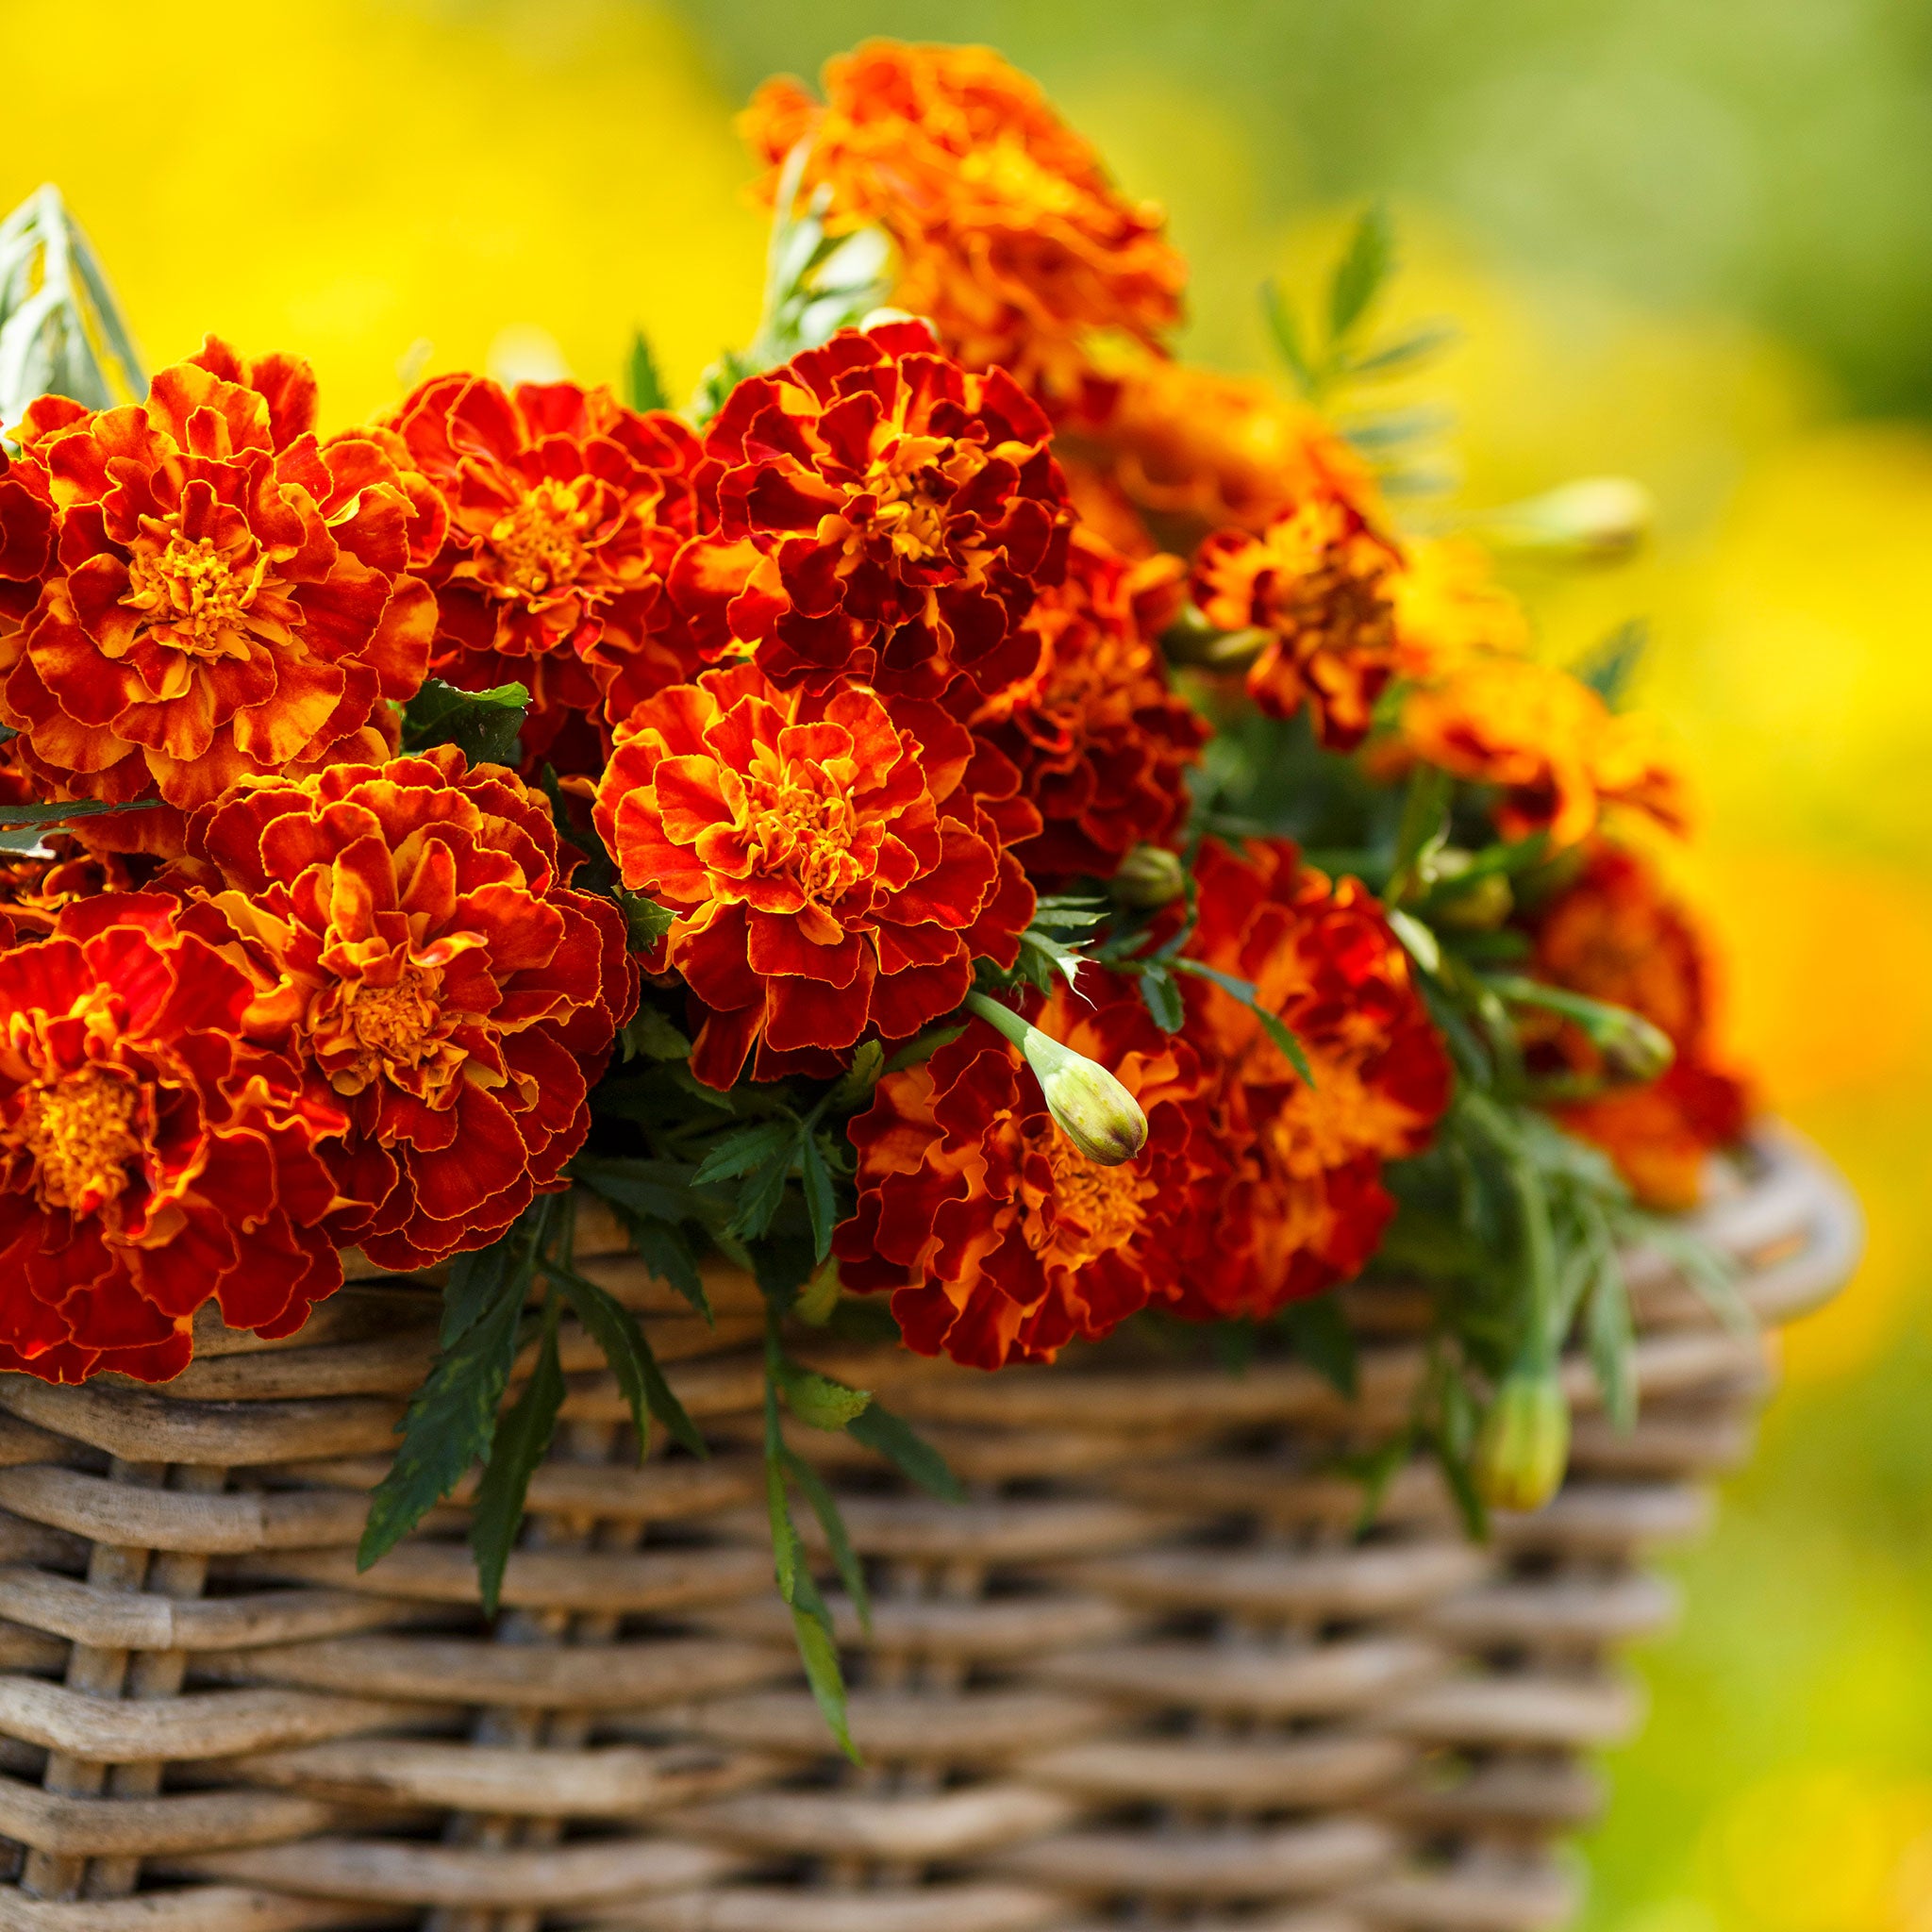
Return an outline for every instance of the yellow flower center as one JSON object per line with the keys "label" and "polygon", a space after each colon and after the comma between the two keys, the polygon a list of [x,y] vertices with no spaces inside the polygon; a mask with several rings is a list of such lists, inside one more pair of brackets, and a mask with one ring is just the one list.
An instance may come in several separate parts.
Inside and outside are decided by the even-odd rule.
{"label": "yellow flower center", "polygon": [[170,533],[164,547],[137,547],[128,564],[130,591],[124,602],[142,611],[150,626],[167,626],[177,646],[197,657],[246,656],[245,615],[259,590],[267,568],[267,558],[258,554],[251,569],[241,569],[208,538],[189,539],[176,530]]}
{"label": "yellow flower center", "polygon": [[953,491],[940,496],[933,489],[934,471],[942,466],[957,485],[980,467],[984,458],[963,445],[955,445],[944,466],[938,463],[950,445],[942,438],[900,436],[888,451],[872,458],[862,487],[876,502],[870,521],[873,528],[886,535],[895,554],[914,562],[937,554],[944,548],[947,505]]}
{"label": "yellow flower center", "polygon": [[763,872],[789,874],[806,899],[817,903],[834,902],[865,874],[866,867],[851,849],[858,824],[852,804],[823,772],[813,769],[802,778],[792,772],[776,780],[754,778],[747,783],[746,830],[758,847]]}
{"label": "yellow flower center", "polygon": [[1154,1190],[1135,1160],[1107,1166],[1090,1159],[1057,1129],[1044,1146],[1053,1190],[1050,1198],[1025,1219],[1024,1231],[1029,1246],[1045,1259],[1078,1267],[1125,1244],[1138,1232],[1142,1221],[1141,1203]]}
{"label": "yellow flower center", "polygon": [[43,1208],[88,1213],[118,1196],[127,1184],[126,1163],[141,1153],[141,1142],[130,1128],[140,1099],[135,1084],[91,1067],[63,1077],[28,1094],[19,1138],[34,1163],[36,1193]]}
{"label": "yellow flower center", "polygon": [[578,484],[544,479],[526,491],[520,503],[492,525],[487,541],[497,561],[502,579],[526,600],[535,600],[555,588],[573,584],[587,564],[588,551],[582,536],[594,512],[581,501]]}
{"label": "yellow flower center", "polygon": [[416,967],[405,967],[396,984],[387,987],[359,986],[354,990],[349,1006],[349,1023],[367,1056],[390,1063],[418,1068],[437,1048],[440,1007],[426,974]]}

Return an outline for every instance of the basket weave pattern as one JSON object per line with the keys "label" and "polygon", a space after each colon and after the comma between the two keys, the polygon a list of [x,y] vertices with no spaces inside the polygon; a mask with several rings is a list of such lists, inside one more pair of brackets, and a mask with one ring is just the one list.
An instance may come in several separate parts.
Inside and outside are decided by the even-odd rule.
{"label": "basket weave pattern", "polygon": [[[622,1252],[617,1231],[586,1208],[579,1265],[643,1316],[655,1350],[716,1454],[637,1456],[623,1398],[588,1337],[564,1329],[570,1397],[491,1629],[478,1611],[461,1492],[367,1574],[353,1552],[403,1404],[432,1355],[435,1304],[420,1286],[358,1282],[282,1344],[211,1327],[188,1373],[163,1389],[0,1378],[0,1833],[18,1848],[0,1897],[0,1932],[297,1932],[375,1924],[508,1932],[571,1925],[675,1932],[1074,1932],[1121,1923],[1287,1932],[1547,1926],[1571,1905],[1553,1843],[1596,1803],[1576,1754],[1622,1734],[1634,1712],[1605,1652],[1670,1613],[1641,1553],[1703,1522],[1702,1477],[1741,1455],[1765,1357],[1660,1265],[1637,1280],[1641,1421],[1626,1435],[1591,1418],[1588,1371],[1573,1364],[1579,1421],[1571,1480],[1554,1506],[1472,1547],[1428,1470],[1404,1472],[1360,1538],[1361,1491],[1332,1462],[1401,1416],[1423,1366],[1415,1307],[1397,1290],[1357,1290],[1351,1309],[1369,1341],[1354,1406],[1304,1368],[1265,1364],[1230,1376],[1101,1347],[1054,1369],[985,1376],[894,1353],[798,1352],[884,1397],[941,1448],[972,1493],[964,1507],[921,1498],[847,1439],[801,1430],[791,1440],[827,1472],[874,1585],[872,1630],[836,1598],[862,1768],[832,1757],[773,1590],[757,1447],[762,1390],[756,1291],[721,1273],[709,1328]],[[1835,1289],[1857,1252],[1856,1211],[1816,1158],[1774,1138],[1750,1182],[1704,1216],[1707,1233],[1742,1261],[1744,1299],[1770,1326]]]}

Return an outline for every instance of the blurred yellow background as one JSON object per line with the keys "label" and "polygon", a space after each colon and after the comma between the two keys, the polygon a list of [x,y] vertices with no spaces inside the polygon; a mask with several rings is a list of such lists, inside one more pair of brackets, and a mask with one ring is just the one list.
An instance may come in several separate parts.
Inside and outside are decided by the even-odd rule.
{"label": "blurred yellow background", "polygon": [[1657,494],[1657,541],[1631,569],[1529,584],[1550,651],[1567,658],[1631,613],[1655,625],[1642,693],[1673,722],[1700,777],[1705,823],[1685,865],[1724,941],[1732,1042],[1773,1103],[1825,1142],[1859,1185],[1871,1215],[1871,1257],[1853,1291],[1790,1337],[1790,1383],[1715,1541],[1687,1560],[1687,1624],[1643,1659],[1656,1707],[1645,1739],[1615,1759],[1616,1806],[1587,1849],[1596,1932],[1932,1932],[1932,437],[1911,416],[1932,400],[1932,242],[1905,157],[1932,153],[1932,16],[1878,0],[1542,8],[1509,0],[1391,9],[1341,0],[1224,0],[1189,7],[780,5],[754,0],[664,10],[635,0],[0,0],[7,103],[0,208],[56,179],[108,265],[151,367],[188,353],[207,329],[313,358],[331,424],[388,404],[421,368],[560,361],[585,379],[613,379],[634,325],[652,338],[675,395],[756,317],[762,249],[728,115],[767,65],[806,63],[868,29],[988,38],[1042,75],[1132,189],[1166,199],[1197,270],[1191,353],[1233,368],[1264,366],[1251,291],[1265,271],[1307,288],[1356,201],[1390,190],[1407,262],[1391,314],[1454,314],[1467,337],[1425,385],[1458,414],[1463,502],[1491,505],[1579,474],[1631,473]]}

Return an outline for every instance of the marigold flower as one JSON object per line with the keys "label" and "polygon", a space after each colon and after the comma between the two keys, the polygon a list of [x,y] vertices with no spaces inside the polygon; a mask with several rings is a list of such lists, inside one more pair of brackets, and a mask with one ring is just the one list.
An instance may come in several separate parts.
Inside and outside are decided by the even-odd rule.
{"label": "marigold flower", "polygon": [[553,1191],[589,1128],[588,1096],[636,999],[622,918],[608,902],[571,889],[547,804],[502,766],[469,767],[452,746],[375,765],[338,765],[302,780],[258,780],[193,818],[184,877],[196,884],[215,929],[231,931],[260,981],[251,1024],[288,1033],[348,1114],[349,1135],[328,1157],[346,1206],[330,1222],[334,1234],[387,1268],[416,1269],[492,1241],[539,1191]]}
{"label": "marigold flower", "polygon": [[852,684],[824,695],[775,690],[752,664],[713,672],[644,701],[619,730],[617,748],[598,790],[594,820],[627,885],[677,914],[647,967],[680,973],[704,1011],[691,1063],[700,1080],[728,1088],[756,1045],[755,1078],[772,1078],[788,1067],[836,1068],[863,1036],[902,1040],[960,1003],[980,955],[1011,966],[1034,897],[966,778],[974,750],[971,733],[934,705],[901,699],[890,709],[874,691]]}
{"label": "marigold flower", "polygon": [[1075,423],[1074,449],[1100,454],[1116,487],[1143,511],[1174,526],[1171,541],[1190,544],[1210,530],[1230,526],[1257,534],[1315,495],[1338,495],[1375,522],[1377,494],[1370,468],[1314,410],[1282,398],[1267,384],[1145,356],[1109,373],[1093,414]]}
{"label": "marigold flower", "polygon": [[15,856],[0,866],[0,945],[8,945],[50,935],[66,908],[105,893],[125,893],[138,889],[126,859],[116,854],[92,852],[68,836],[56,832],[45,837],[40,856]]}
{"label": "marigold flower", "polygon": [[[429,591],[408,572],[408,496],[391,459],[369,439],[315,440],[315,384],[305,362],[280,356],[248,362],[212,337],[195,358],[158,374],[144,405],[92,412],[58,397],[34,403],[17,432],[23,449],[0,491],[0,571],[13,586],[48,531],[34,604],[15,630],[0,620],[0,721],[18,730],[25,763],[58,795],[124,801],[157,796],[184,810],[204,804],[242,777],[366,751],[380,741],[367,730],[382,701],[411,696],[423,678],[435,612]],[[179,824],[171,814],[145,812],[102,822],[97,837],[125,836],[153,845]]]}
{"label": "marigold flower", "polygon": [[[1562,1125],[1607,1151],[1640,1199],[1659,1208],[1695,1206],[1707,1155],[1741,1137],[1750,1112],[1748,1090],[1712,1059],[1711,972],[1703,939],[1683,907],[1666,894],[1653,867],[1627,849],[1598,843],[1574,880],[1527,921],[1536,942],[1529,972],[1543,982],[1632,1011],[1662,1031],[1675,1049],[1675,1058],[1659,1078],[1641,1086],[1617,1088],[1556,1111]],[[1531,1069],[1599,1078],[1615,1072],[1581,1029],[1552,1015],[1522,1014]]]}
{"label": "marigold flower", "polygon": [[1039,591],[1063,576],[1069,518],[1045,417],[1002,370],[972,375],[938,353],[924,323],[899,322],[841,333],[776,371],[741,382],[706,434],[720,532],[687,544],[673,569],[672,592],[712,658],[747,644],[774,685],[823,691],[847,677],[891,694],[937,697],[958,676],[987,694],[1030,672],[1038,642],[1021,627]]}
{"label": "marigold flower", "polygon": [[687,627],[664,591],[664,579],[678,546],[696,532],[697,436],[665,410],[641,414],[621,406],[608,391],[561,383],[504,388],[484,377],[453,374],[426,380],[400,406],[391,420],[410,462],[448,506],[445,530],[423,572],[437,595],[438,620],[430,671],[459,689],[483,690],[515,679],[529,688],[533,701],[521,736],[526,757],[578,773],[601,768],[608,736],[596,724],[623,717],[643,696],[695,674],[701,663]]}
{"label": "marigold flower", "polygon": [[1481,655],[1522,656],[1532,642],[1526,614],[1516,597],[1495,582],[1490,554],[1479,545],[1460,538],[1414,541],[1405,545],[1402,565],[1385,580],[1392,609],[1399,675],[1412,679],[1435,678]]}
{"label": "marigold flower", "polygon": [[1396,671],[1396,643],[1391,580],[1400,566],[1399,552],[1348,500],[1324,492],[1273,522],[1259,538],[1228,529],[1207,538],[1196,554],[1192,576],[1193,598],[1208,623],[1224,631],[1259,630],[1268,641],[1247,673],[1247,691],[1257,706],[1274,717],[1290,717],[1307,702],[1320,741],[1334,749],[1352,750],[1368,733],[1376,700]]}
{"label": "marigold flower", "polygon": [[1065,583],[1042,593],[1026,624],[1041,646],[1033,675],[1002,691],[973,714],[974,728],[1017,767],[1024,796],[1041,813],[1042,830],[1016,845],[1018,856],[1035,878],[1086,874],[1109,879],[1133,847],[1177,841],[1191,807],[1185,778],[1208,733],[1201,719],[1169,687],[1157,642],[1178,601],[1181,565],[1163,556],[1134,566],[1091,532],[1075,527]]}
{"label": "marigold flower", "polygon": [[1219,1172],[1201,1112],[1202,1074],[1189,1042],[1156,1027],[1130,983],[1090,967],[1076,991],[1058,990],[1032,1017],[1039,1029],[1114,1074],[1146,1117],[1146,1139],[1137,1156],[1110,1166],[1089,1159],[1056,1124],[1021,1050],[978,1018],[925,1063],[883,1077],[871,1108],[850,1127],[858,1157],[858,1209],[833,1238],[843,1285],[858,1291],[886,1291],[908,1347],[982,1368],[1049,1359],[1073,1338],[1097,1338],[1150,1302],[1175,1293],[1210,1235]]}
{"label": "marigold flower", "polygon": [[1178,322],[1186,265],[1165,238],[1162,210],[1121,196],[1090,144],[1066,126],[1035,84],[985,47],[917,46],[875,40],[824,66],[823,107],[795,79],[774,79],[759,89],[739,123],[750,147],[770,166],[757,192],[774,201],[788,156],[808,140],[801,192],[830,190],[826,224],[834,233],[874,224],[889,235],[900,254],[893,305],[932,320],[949,352],[976,371],[1001,364],[1042,399],[1072,400],[1087,374],[1086,338],[1094,330],[1121,331],[1150,344]]}
{"label": "marigold flower", "polygon": [[1229,1169],[1208,1257],[1168,1298],[1190,1318],[1261,1315],[1357,1274],[1374,1254],[1394,1207],[1380,1179],[1383,1162],[1422,1151],[1451,1096],[1450,1064],[1412,981],[1406,955],[1367,890],[1349,877],[1335,882],[1303,865],[1286,841],[1253,841],[1242,858],[1210,840],[1196,859],[1198,924],[1187,955],[1254,986],[1259,1006],[1277,1015],[1300,1041],[1314,1074],[1313,1085],[1301,1080],[1251,1008],[1210,982],[1186,978],[1187,1034],[1209,1076],[1210,1119]]}
{"label": "marigold flower", "polygon": [[1597,827],[1604,807],[1622,804],[1641,810],[1670,828],[1682,829],[1686,811],[1681,776],[1664,757],[1652,725],[1641,716],[1612,713],[1595,691],[1569,673],[1528,658],[1497,655],[1474,657],[1437,681],[1419,685],[1403,701],[1392,751],[1395,758],[1417,758],[1468,780],[1498,788],[1495,821],[1506,838],[1522,838],[1542,830],[1557,849],[1576,844]]}
{"label": "marigold flower", "polygon": [[191,1358],[192,1315],[212,1297],[226,1323],[272,1337],[291,1333],[341,1280],[341,1257],[322,1226],[337,1197],[319,1148],[347,1124],[326,1095],[306,1088],[291,1055],[242,1037],[255,988],[242,968],[183,926],[178,903],[166,895],[108,893],[65,908],[48,936],[0,954],[0,1368],[70,1383],[108,1369],[155,1382],[176,1375]]}

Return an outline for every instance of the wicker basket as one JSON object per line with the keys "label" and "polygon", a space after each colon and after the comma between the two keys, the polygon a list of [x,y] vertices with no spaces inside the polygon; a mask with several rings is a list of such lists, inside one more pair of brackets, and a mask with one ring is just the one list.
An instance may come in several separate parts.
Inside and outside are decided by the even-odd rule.
{"label": "wicker basket", "polygon": [[[718,1453],[636,1462],[622,1399],[588,1338],[565,1332],[572,1393],[492,1628],[479,1617],[460,1496],[365,1576],[352,1552],[404,1398],[430,1357],[430,1307],[421,1288],[358,1282],[281,1344],[210,1327],[191,1370],[164,1390],[0,1378],[0,1831],[16,1848],[0,1932],[263,1932],[417,1924],[453,1932],[595,1926],[658,1932],[1061,1932],[1124,1923],[1293,1932],[1552,1925],[1570,1905],[1551,1847],[1596,1801],[1576,1757],[1629,1725],[1631,1697],[1603,1663],[1607,1648],[1669,1613],[1641,1552],[1703,1522],[1702,1476],[1740,1455],[1765,1372],[1758,1341],[1725,1330],[1661,1267],[1641,1277],[1642,1421],[1625,1436],[1583,1418],[1571,1483],[1552,1507],[1472,1548],[1426,1470],[1398,1479],[1372,1533],[1357,1538],[1359,1490],[1330,1473],[1334,1455],[1400,1413],[1420,1366],[1412,1296],[1362,1289],[1353,1311],[1371,1340],[1357,1407],[1294,1366],[1224,1375],[1097,1348],[1053,1370],[984,1376],[891,1354],[816,1357],[887,1396],[941,1446],[973,1493],[957,1507],[917,1497],[843,1436],[794,1439],[833,1475],[877,1599],[870,1636],[841,1605],[862,1770],[831,1757],[774,1593],[760,1496],[758,1310],[748,1282],[717,1275],[711,1330],[620,1252],[615,1229],[584,1213],[584,1270],[645,1314],[654,1347]],[[1767,1137],[1745,1181],[1702,1220],[1744,1264],[1747,1300],[1767,1325],[1818,1301],[1845,1277],[1858,1242],[1856,1209],[1814,1155]]]}

